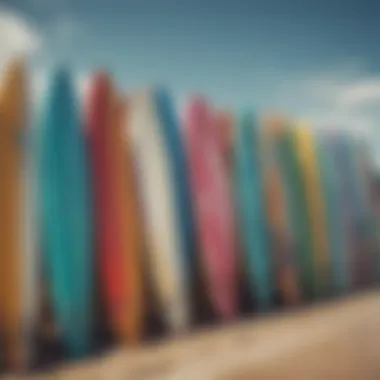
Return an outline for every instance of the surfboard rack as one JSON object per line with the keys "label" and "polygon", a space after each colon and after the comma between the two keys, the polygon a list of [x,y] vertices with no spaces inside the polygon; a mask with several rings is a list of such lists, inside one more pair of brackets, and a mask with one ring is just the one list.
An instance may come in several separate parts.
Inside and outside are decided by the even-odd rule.
{"label": "surfboard rack", "polygon": [[217,380],[280,379],[310,379],[361,380],[380,378],[380,325],[378,316],[380,315],[380,288],[352,295],[346,298],[291,311],[287,311],[242,321],[232,325],[199,331],[182,338],[169,339],[163,343],[156,343],[134,349],[115,350],[102,357],[56,369],[50,372],[26,377],[26,379],[51,380],[75,380],[126,379],[130,380],[213,379]]}

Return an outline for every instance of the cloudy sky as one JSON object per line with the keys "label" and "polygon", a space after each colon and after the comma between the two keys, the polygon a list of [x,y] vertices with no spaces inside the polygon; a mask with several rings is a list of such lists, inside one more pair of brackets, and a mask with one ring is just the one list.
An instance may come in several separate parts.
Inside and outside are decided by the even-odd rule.
{"label": "cloudy sky", "polygon": [[79,88],[85,88],[89,72],[101,66],[111,71],[122,89],[126,90],[153,83],[163,83],[169,85],[178,100],[184,99],[189,93],[200,92],[211,97],[218,104],[239,107],[253,106],[258,109],[273,108],[309,118],[316,127],[343,127],[375,134],[380,120],[380,3],[376,0],[317,0],[228,0],[0,0],[0,68],[15,53],[27,53],[30,57],[32,77],[35,88],[40,88],[49,70],[61,62],[69,64],[75,71]]}

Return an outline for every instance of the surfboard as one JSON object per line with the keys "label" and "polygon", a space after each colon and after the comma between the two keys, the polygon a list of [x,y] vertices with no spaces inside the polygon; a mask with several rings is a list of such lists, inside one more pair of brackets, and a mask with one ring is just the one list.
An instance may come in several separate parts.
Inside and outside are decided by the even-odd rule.
{"label": "surfboard", "polygon": [[366,213],[371,213],[370,200],[370,189],[371,173],[373,170],[372,166],[371,149],[368,140],[364,139],[357,138],[355,145],[355,153],[357,165],[358,174],[359,194],[361,199],[363,212]]}
{"label": "surfboard", "polygon": [[370,205],[373,215],[373,223],[375,247],[374,263],[375,277],[375,284],[378,284],[380,279],[380,181],[379,174],[376,168],[374,157],[373,159],[370,171]]}
{"label": "surfboard", "polygon": [[234,127],[236,121],[232,112],[226,110],[220,109],[222,110],[216,110],[215,115],[215,126],[217,135],[219,142],[222,155],[224,162],[230,176],[232,175],[233,159],[233,149]]}
{"label": "surfboard", "polygon": [[94,198],[95,229],[97,256],[103,300],[107,310],[107,318],[110,328],[119,341],[125,343],[138,340],[141,334],[142,306],[142,295],[141,268],[139,264],[139,257],[141,253],[140,238],[138,231],[138,223],[137,206],[135,202],[135,192],[134,179],[131,169],[131,158],[127,151],[128,145],[124,143],[124,131],[125,125],[124,114],[124,105],[118,97],[109,77],[106,73],[99,73],[94,75],[88,96],[86,130],[89,144],[90,160]]}
{"label": "surfboard", "polygon": [[312,299],[316,293],[314,287],[314,270],[311,246],[311,233],[306,208],[305,188],[302,179],[302,172],[296,149],[294,142],[292,128],[292,122],[290,121],[285,123],[284,128],[277,135],[277,147],[278,161],[282,175],[281,177],[284,188],[287,218],[287,223],[294,241],[297,273],[303,299],[308,300]]}
{"label": "surfboard", "polygon": [[340,202],[339,206],[343,220],[343,234],[342,236],[345,249],[347,278],[346,281],[347,290],[352,290],[354,282],[353,271],[353,260],[355,255],[354,252],[355,251],[352,237],[353,223],[353,204],[350,199],[350,191],[347,186],[351,186],[348,172],[350,171],[349,161],[346,155],[345,145],[343,142],[344,138],[340,132],[330,133],[328,142],[331,152],[331,154],[334,165],[337,181],[338,193]]}
{"label": "surfboard", "polygon": [[277,291],[282,302],[289,305],[295,304],[299,302],[301,296],[298,281],[295,254],[295,245],[288,221],[285,190],[283,177],[285,173],[281,170],[281,166],[278,140],[281,136],[284,126],[284,121],[280,118],[275,116],[267,117],[263,120],[263,162],[266,199],[266,207],[268,218],[271,240],[270,238],[271,251],[275,265]]}
{"label": "surfboard", "polygon": [[[24,353],[22,354],[24,365],[29,366],[33,365],[37,356],[35,341],[36,332],[40,315],[40,308],[41,290],[40,286],[41,268],[41,264],[38,239],[39,231],[37,213],[37,146],[35,126],[32,122],[31,110],[31,105],[27,104],[29,118],[28,119],[28,127],[21,139],[24,150],[22,185],[22,228],[23,256],[24,260],[23,271],[24,275],[23,284],[23,293],[24,299],[23,306],[23,327],[25,343]],[[25,97],[29,97],[29,92],[24,90]]]}
{"label": "surfboard", "polygon": [[273,304],[275,283],[273,264],[269,244],[269,238],[268,223],[265,211],[265,202],[263,178],[262,174],[259,135],[257,121],[251,112],[246,111],[241,117],[237,124],[236,129],[234,153],[236,197],[238,220],[238,226],[241,234],[247,278],[250,284],[251,290],[256,299],[257,304],[260,309],[267,309]]}
{"label": "surfboard", "polygon": [[40,214],[42,229],[42,246],[46,271],[54,314],[63,344],[69,356],[78,357],[85,355],[91,350],[93,322],[93,259],[91,200],[89,188],[89,175],[84,136],[70,73],[68,69],[60,68],[52,76],[50,89],[45,104],[45,110],[41,124],[39,176]]}
{"label": "surfboard", "polygon": [[326,219],[328,242],[329,249],[328,249],[331,265],[331,275],[332,273],[331,283],[332,293],[339,295],[346,293],[348,289],[348,276],[346,250],[344,236],[344,222],[342,210],[343,206],[339,196],[339,177],[332,153],[331,148],[328,144],[328,136],[320,134],[316,139],[316,152],[321,174],[321,182],[324,200],[324,208]]}
{"label": "surfboard", "polygon": [[366,269],[368,273],[367,284],[373,284],[376,280],[378,267],[377,258],[379,251],[378,244],[378,240],[376,228],[376,221],[375,212],[372,206],[371,189],[371,184],[373,179],[374,167],[374,162],[370,144],[368,138],[358,138],[356,145],[356,156],[358,172],[359,190],[359,194],[361,199],[363,212],[366,222],[366,237],[368,244],[368,253],[366,265]]}
{"label": "surfboard", "polygon": [[355,211],[355,228],[356,246],[355,271],[356,283],[358,287],[368,286],[370,282],[372,267],[371,269],[370,259],[372,247],[371,234],[371,229],[370,212],[367,208],[366,203],[366,199],[364,187],[365,180],[363,174],[362,166],[359,157],[359,136],[352,136],[347,140],[348,144],[349,155],[351,163],[352,188]]}
{"label": "surfboard", "polygon": [[362,265],[363,255],[365,255],[364,248],[366,244],[365,239],[366,225],[359,194],[357,169],[355,166],[355,156],[353,148],[352,137],[345,133],[339,133],[334,140],[334,149],[341,179],[341,196],[344,202],[345,208],[345,229],[346,233],[348,257],[350,270],[350,288],[355,288],[361,285],[363,275],[361,270]]}
{"label": "surfboard", "polygon": [[190,182],[195,211],[195,218],[200,251],[200,261],[202,268],[202,272],[205,279],[206,291],[215,313],[223,319],[230,319],[235,317],[237,311],[236,254],[234,216],[233,201],[228,179],[228,174],[223,162],[222,152],[219,148],[214,122],[214,118],[211,108],[203,98],[195,97],[189,101],[186,111],[184,124],[190,173]]}
{"label": "surfboard", "polygon": [[34,217],[32,178],[33,157],[31,148],[28,144],[28,113],[26,73],[26,64],[21,58],[10,63],[5,72],[4,79],[0,95],[0,173],[0,223],[1,227],[0,238],[1,251],[0,256],[0,311],[1,327],[4,338],[4,353],[6,365],[13,369],[24,367],[31,363],[33,350],[32,345],[32,336],[36,322],[37,288],[36,284],[38,263],[33,235]]}
{"label": "surfboard", "polygon": [[315,277],[315,284],[317,296],[321,297],[327,294],[330,280],[330,266],[328,252],[328,244],[324,206],[320,176],[320,171],[318,166],[314,142],[314,137],[309,127],[302,124],[295,126],[294,133],[295,145],[297,149],[302,171],[302,177],[304,184],[306,203],[306,207],[311,230],[311,238]]}
{"label": "surfboard", "polygon": [[181,243],[181,253],[183,253],[182,261],[183,271],[187,279],[190,288],[194,279],[195,268],[196,262],[195,257],[194,232],[192,202],[190,194],[188,164],[185,152],[185,149],[179,122],[176,117],[174,107],[167,91],[163,87],[155,89],[154,98],[155,96],[155,112],[159,121],[160,133],[162,134],[166,149],[168,153],[174,188],[174,198],[176,213],[176,218],[179,228]]}
{"label": "surfboard", "polygon": [[183,263],[184,252],[182,251],[181,238],[175,207],[175,189],[170,160],[170,155],[167,149],[156,110],[154,90],[146,90],[130,95],[129,100],[129,127],[126,131],[131,142],[132,150],[136,166],[138,185],[141,192],[142,213],[148,270],[149,277],[153,285],[153,289],[162,318],[168,328],[175,333],[182,332],[188,328],[191,316],[188,281]]}
{"label": "surfboard", "polygon": [[144,322],[143,324],[145,306],[144,297],[143,270],[143,262],[142,258],[143,250],[141,226],[141,217],[135,166],[133,158],[131,142],[126,135],[125,130],[129,128],[128,119],[129,108],[127,99],[120,98],[117,107],[117,119],[111,136],[113,139],[112,147],[115,164],[115,185],[117,204],[119,205],[120,219],[120,230],[125,252],[123,263],[125,270],[125,275],[127,282],[128,302],[127,307],[121,319],[121,328],[119,336],[122,341],[135,342],[140,341],[144,333]]}

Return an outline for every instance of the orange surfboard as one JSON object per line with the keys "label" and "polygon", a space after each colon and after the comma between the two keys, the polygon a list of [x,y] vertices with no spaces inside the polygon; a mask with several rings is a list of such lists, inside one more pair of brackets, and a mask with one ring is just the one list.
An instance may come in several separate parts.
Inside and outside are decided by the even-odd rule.
{"label": "orange surfboard", "polygon": [[119,340],[125,343],[138,340],[141,332],[142,294],[142,285],[139,260],[141,252],[140,244],[138,208],[132,159],[129,143],[125,136],[124,129],[128,127],[124,113],[126,109],[119,99],[107,74],[102,73],[95,75],[89,96],[88,113],[88,132],[94,193],[94,199],[96,224],[96,246],[98,257],[101,287],[105,305],[108,322],[113,333]]}
{"label": "orange surfboard", "polygon": [[124,253],[122,257],[122,265],[124,269],[128,296],[127,307],[123,309],[116,322],[117,334],[121,341],[125,342],[130,341],[134,342],[140,339],[142,333],[143,303],[142,260],[141,262],[142,244],[140,230],[140,224],[139,205],[137,193],[137,185],[135,173],[135,167],[132,154],[131,144],[125,131],[128,126],[128,102],[115,97],[114,102],[114,120],[109,129],[109,137],[112,154],[111,158],[113,162],[110,168],[115,193],[114,194],[117,214],[115,216],[119,225],[120,243],[120,250]]}
{"label": "orange surfboard", "polygon": [[23,259],[23,246],[22,225],[23,221],[22,212],[23,197],[22,188],[24,171],[23,152],[21,141],[21,137],[26,125],[26,90],[25,69],[22,61],[16,61],[11,63],[6,71],[0,95],[0,326],[4,341],[3,351],[7,367],[13,368],[21,366],[25,355],[23,344],[23,314],[25,301],[23,297],[25,290],[23,282],[27,274],[23,265],[28,265]]}

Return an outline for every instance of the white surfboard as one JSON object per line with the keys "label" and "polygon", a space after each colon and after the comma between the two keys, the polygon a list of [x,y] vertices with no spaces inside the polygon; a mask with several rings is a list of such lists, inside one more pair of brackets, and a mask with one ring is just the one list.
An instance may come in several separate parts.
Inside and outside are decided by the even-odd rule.
{"label": "white surfboard", "polygon": [[140,187],[144,230],[147,253],[148,270],[164,321],[173,332],[183,331],[188,326],[190,313],[187,281],[183,271],[179,227],[176,221],[176,213],[174,207],[175,198],[170,166],[169,157],[160,128],[155,108],[153,93],[147,90],[130,97],[129,110],[129,116],[125,130],[131,140],[134,157],[136,161],[136,171]]}
{"label": "white surfboard", "polygon": [[40,260],[37,239],[38,233],[36,207],[36,154],[35,141],[33,131],[29,131],[25,139],[25,153],[22,182],[23,191],[22,196],[23,207],[22,216],[23,223],[21,227],[24,235],[23,242],[23,248],[25,264],[25,275],[23,284],[24,306],[25,339],[26,355],[25,360],[29,363],[34,361],[35,350],[33,347],[33,340],[39,316],[40,289],[41,285],[39,281],[40,269]]}

